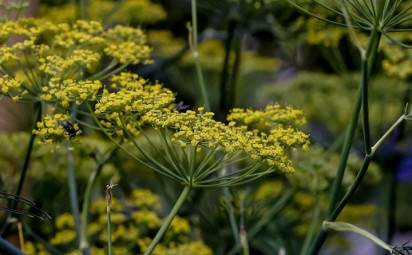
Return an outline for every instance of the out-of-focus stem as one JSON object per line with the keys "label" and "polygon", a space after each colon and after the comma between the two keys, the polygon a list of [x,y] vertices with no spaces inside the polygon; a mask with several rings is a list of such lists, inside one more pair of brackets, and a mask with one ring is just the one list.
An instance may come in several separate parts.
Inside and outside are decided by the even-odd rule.
{"label": "out-of-focus stem", "polygon": [[80,235],[80,249],[83,254],[90,254],[90,250],[89,243],[87,237],[87,233],[88,217],[90,201],[91,194],[92,188],[96,180],[104,166],[111,157],[113,153],[116,150],[112,150],[106,158],[98,163],[94,171],[90,174],[86,188],[86,189],[83,200],[81,216],[81,221],[82,223]]}
{"label": "out-of-focus stem", "polygon": [[194,59],[196,72],[203,102],[206,111],[210,111],[210,104],[208,95],[204,79],[202,68],[200,62],[200,58],[198,48],[198,31],[197,26],[198,28],[197,21],[197,5],[196,0],[191,0],[192,18],[191,38],[191,42],[192,54]]}
{"label": "out-of-focus stem", "polygon": [[80,219],[80,213],[78,203],[78,199],[77,186],[75,174],[75,163],[73,150],[72,146],[69,142],[66,147],[67,147],[67,167],[68,181],[69,193],[71,209],[75,223],[76,231],[78,239],[79,245],[80,248],[80,235],[82,227],[81,228],[82,223]]}
{"label": "out-of-focus stem", "polygon": [[152,254],[152,253],[166,232],[175,216],[176,216],[179,210],[188,196],[190,192],[190,188],[189,186],[185,186],[183,190],[179,196],[172,209],[164,221],[161,227],[152,241],[148,248],[145,252],[144,255],[148,255]]}

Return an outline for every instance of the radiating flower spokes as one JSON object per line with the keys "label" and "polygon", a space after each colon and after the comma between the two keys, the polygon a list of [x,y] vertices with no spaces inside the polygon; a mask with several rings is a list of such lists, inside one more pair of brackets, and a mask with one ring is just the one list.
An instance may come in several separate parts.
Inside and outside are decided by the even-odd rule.
{"label": "radiating flower spokes", "polygon": [[394,43],[405,46],[408,46],[389,35],[390,32],[408,32],[412,31],[412,27],[404,27],[409,25],[412,20],[412,4],[405,6],[405,0],[344,0],[340,1],[336,0],[314,0],[310,2],[315,4],[326,10],[326,11],[335,18],[326,17],[321,14],[315,13],[302,6],[301,1],[293,0],[286,0],[292,5],[304,13],[331,24],[344,27],[348,27],[348,22],[344,22],[349,19],[352,24],[349,25],[356,30],[365,31],[373,31],[381,33]]}

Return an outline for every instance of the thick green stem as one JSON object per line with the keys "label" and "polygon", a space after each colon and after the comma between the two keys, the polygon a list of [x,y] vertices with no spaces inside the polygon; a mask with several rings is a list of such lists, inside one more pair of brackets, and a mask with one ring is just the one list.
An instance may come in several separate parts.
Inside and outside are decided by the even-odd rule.
{"label": "thick green stem", "polygon": [[[371,71],[375,62],[381,37],[381,33],[376,31],[372,31],[366,52],[361,54],[362,62],[362,76],[356,103],[355,104],[355,108],[352,114],[352,119],[346,135],[336,177],[332,187],[330,203],[326,220],[331,221],[336,209],[342,204],[336,205],[342,188],[342,183],[346,168],[356,129],[358,125],[359,117],[362,106],[364,110],[363,114],[364,120],[364,130],[365,142],[368,142],[369,144],[365,144],[365,149],[368,145],[367,156],[370,156],[370,152],[369,130],[369,122],[367,102],[367,87]],[[327,232],[322,230],[315,240],[309,251],[309,254],[314,255],[318,253],[326,239],[327,235]],[[366,171],[369,165],[369,161],[366,167]]]}
{"label": "thick green stem", "polygon": [[191,38],[192,54],[194,59],[196,72],[203,102],[206,111],[210,111],[211,110],[210,106],[209,99],[205,83],[201,65],[200,62],[200,58],[198,48],[198,33],[197,26],[198,28],[197,21],[197,7],[196,0],[192,0],[191,3],[192,15],[192,19]]}
{"label": "thick green stem", "polygon": [[367,59],[363,59],[362,62],[362,105],[363,115],[362,113],[363,119],[363,133],[364,143],[365,153],[370,155],[371,147],[370,129],[369,118],[369,114],[368,93],[368,89],[369,91],[368,85],[369,81],[367,71],[368,67],[368,63]]}
{"label": "thick green stem", "polygon": [[161,227],[152,241],[148,248],[145,252],[144,255],[148,255],[152,254],[152,253],[158,244],[161,240],[168,229],[172,221],[177,214],[179,210],[182,206],[188,196],[190,192],[190,188],[189,186],[185,186],[183,190],[179,196],[172,209],[164,221]]}

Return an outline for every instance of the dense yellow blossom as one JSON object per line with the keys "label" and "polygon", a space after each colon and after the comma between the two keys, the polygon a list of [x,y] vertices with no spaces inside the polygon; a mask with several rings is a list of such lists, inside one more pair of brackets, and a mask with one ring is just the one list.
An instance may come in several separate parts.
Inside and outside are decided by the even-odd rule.
{"label": "dense yellow blossom", "polygon": [[[205,112],[203,108],[199,108],[198,111],[188,111],[183,113],[171,110],[155,111],[149,112],[141,118],[147,123],[156,127],[167,127],[174,130],[174,138],[194,146],[204,146],[211,149],[221,149],[229,154],[237,152],[245,152],[251,159],[265,162],[269,165],[285,172],[293,172],[292,164],[286,154],[286,149],[291,146],[305,145],[308,139],[307,135],[301,132],[290,129],[286,132],[281,129],[274,129],[267,133],[256,130],[249,130],[243,125],[237,126],[235,122],[231,122],[227,125],[213,119],[213,113],[209,112]],[[286,138],[279,138],[286,133],[288,134]],[[288,145],[284,146],[280,141]]]}
{"label": "dense yellow blossom", "polygon": [[0,77],[0,92],[2,95],[6,95],[12,97],[12,98],[17,97],[22,94],[27,94],[28,92],[23,90],[22,83],[23,82],[6,75]]}
{"label": "dense yellow blossom", "polygon": [[[22,19],[17,21],[8,21],[0,22],[1,38],[4,43],[0,47],[0,63],[12,71],[10,75],[1,80],[1,91],[16,99],[36,101],[45,101],[67,107],[73,102],[80,104],[88,100],[94,100],[101,86],[99,79],[108,74],[112,74],[120,71],[128,65],[135,64],[146,64],[151,62],[150,57],[151,49],[148,45],[145,33],[139,28],[133,28],[119,25],[106,30],[100,22],[92,21],[78,20],[72,23],[57,23],[36,19]],[[25,86],[21,86],[15,82],[18,70],[13,74],[15,64],[25,70],[21,80]],[[6,43],[11,36],[19,36],[20,40],[12,44]],[[109,60],[105,67],[102,63],[102,59]]]}
{"label": "dense yellow blossom", "polygon": [[37,135],[41,138],[42,142],[50,144],[51,143],[62,140],[72,138],[75,136],[80,134],[80,130],[77,123],[72,123],[69,115],[57,113],[53,115],[45,115],[42,120],[36,124],[36,129],[33,130],[33,133]]}
{"label": "dense yellow blossom", "polygon": [[48,87],[43,87],[41,97],[44,101],[48,101],[60,103],[63,107],[68,107],[71,102],[74,102],[78,105],[88,100],[96,100],[96,96],[102,85],[100,81],[89,81],[87,80],[77,81],[69,79],[60,81],[56,78],[50,80]]}

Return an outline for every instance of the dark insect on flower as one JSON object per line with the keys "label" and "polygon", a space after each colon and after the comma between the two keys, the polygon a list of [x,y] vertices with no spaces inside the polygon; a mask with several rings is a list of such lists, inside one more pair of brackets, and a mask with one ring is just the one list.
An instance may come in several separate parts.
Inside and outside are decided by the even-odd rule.
{"label": "dark insect on flower", "polygon": [[77,134],[76,129],[75,129],[73,124],[69,121],[65,120],[66,121],[62,121],[61,124],[65,130],[69,137],[70,138],[74,138],[76,135]]}
{"label": "dark insect on flower", "polygon": [[180,112],[185,112],[189,107],[189,105],[185,105],[183,101],[180,101],[176,106],[176,110]]}

